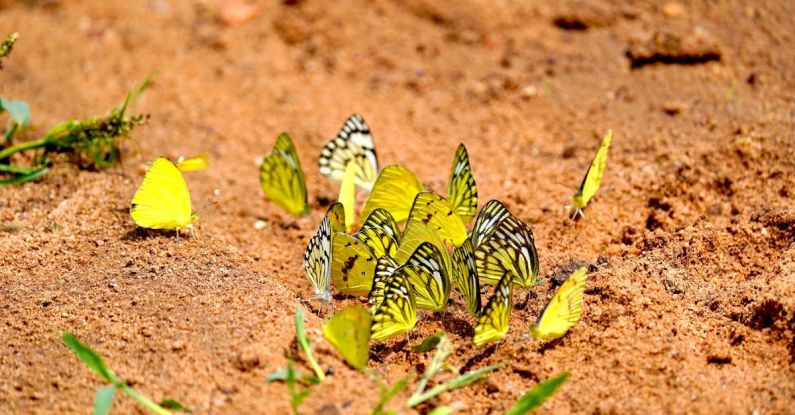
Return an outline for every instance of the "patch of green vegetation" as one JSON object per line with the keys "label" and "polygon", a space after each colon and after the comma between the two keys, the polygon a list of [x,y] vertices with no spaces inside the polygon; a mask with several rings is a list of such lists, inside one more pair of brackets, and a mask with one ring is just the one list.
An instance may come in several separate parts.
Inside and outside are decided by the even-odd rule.
{"label": "patch of green vegetation", "polygon": [[[89,346],[81,341],[71,333],[65,333],[62,337],[62,341],[71,351],[103,380],[109,384],[98,389],[95,398],[94,413],[98,415],[104,415],[109,413],[117,390],[122,391],[152,413],[160,415],[171,415],[169,411],[130,387],[109,368],[103,358]],[[163,399],[171,409],[190,412],[184,405],[171,398]]]}
{"label": "patch of green vegetation", "polygon": [[570,376],[570,372],[564,372],[536,385],[533,389],[525,393],[505,415],[522,415],[530,413],[542,404],[558,390],[558,389]]}

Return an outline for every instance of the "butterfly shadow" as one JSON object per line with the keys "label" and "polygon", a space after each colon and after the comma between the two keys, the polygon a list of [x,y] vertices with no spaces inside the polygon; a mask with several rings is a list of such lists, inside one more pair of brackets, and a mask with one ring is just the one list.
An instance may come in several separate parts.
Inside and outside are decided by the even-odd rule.
{"label": "butterfly shadow", "polygon": [[[174,239],[177,238],[174,230],[160,230],[148,229],[139,227],[135,227],[124,232],[124,233],[121,237],[121,241],[140,241],[162,237],[169,236]],[[181,236],[182,238],[187,236]]]}
{"label": "butterfly shadow", "polygon": [[475,366],[495,353],[496,350],[499,343],[494,343],[489,346],[479,353],[476,354],[470,358],[463,364],[459,370],[460,373],[464,373],[468,372],[471,368]]}
{"label": "butterfly shadow", "polygon": [[373,345],[370,352],[370,359],[378,363],[383,363],[391,354],[399,352],[404,352],[408,350],[409,343],[408,339],[403,339],[393,343],[392,345],[387,345],[380,343]]}
{"label": "butterfly shadow", "polygon": [[563,343],[563,338],[559,338],[557,339],[542,343],[537,349],[538,352],[543,355],[546,351],[555,349],[557,347]]}
{"label": "butterfly shadow", "polygon": [[470,322],[464,319],[455,317],[449,313],[437,319],[443,327],[445,332],[456,335],[462,338],[470,338],[474,336],[474,329],[470,323]]}

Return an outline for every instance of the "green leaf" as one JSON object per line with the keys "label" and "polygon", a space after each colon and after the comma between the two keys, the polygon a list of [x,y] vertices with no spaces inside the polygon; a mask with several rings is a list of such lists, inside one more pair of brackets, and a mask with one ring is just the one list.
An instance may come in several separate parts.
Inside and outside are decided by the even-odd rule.
{"label": "green leaf", "polygon": [[108,383],[116,384],[120,382],[108,367],[101,356],[93,350],[87,345],[78,340],[72,333],[67,333],[62,336],[62,340],[72,351],[75,355],[93,370],[97,375]]}
{"label": "green leaf", "polygon": [[523,415],[529,413],[539,406],[556,392],[556,391],[570,376],[570,372],[564,372],[545,381],[537,385],[532,389],[524,394],[505,415]]}
{"label": "green leaf", "polygon": [[[283,382],[287,380],[288,373],[287,369],[280,369],[270,374],[265,380],[269,383],[274,382]],[[294,376],[295,380],[304,382],[310,384],[317,384],[321,382],[317,377],[311,376],[306,376],[298,372],[294,372]]]}
{"label": "green leaf", "polygon": [[364,307],[354,305],[346,308],[337,313],[323,325],[323,335],[336,349],[352,367],[361,370],[366,366],[369,359],[371,315]]}
{"label": "green leaf", "polygon": [[6,100],[0,96],[0,104],[4,110],[8,111],[13,121],[22,126],[27,126],[30,121],[30,110],[28,105],[25,101],[17,100]]}
{"label": "green leaf", "polygon": [[313,355],[309,341],[304,328],[304,316],[302,307],[298,303],[296,306],[295,322],[296,330],[296,337],[300,347],[306,355],[307,359],[312,367],[316,375],[321,381],[325,379],[325,374],[318,364]]}
{"label": "green leaf", "polygon": [[429,411],[428,415],[448,415],[454,412],[455,411],[451,408],[446,406],[441,406],[434,408],[430,413]]}
{"label": "green leaf", "polygon": [[192,413],[192,410],[188,408],[178,401],[172,398],[168,397],[164,397],[159,404],[162,408],[171,409],[176,411],[188,413]]}
{"label": "green leaf", "polygon": [[108,385],[98,389],[95,395],[94,411],[94,415],[105,415],[109,414],[111,408],[113,403],[114,395],[115,397],[116,387],[113,385]]}
{"label": "green leaf", "polygon": [[500,362],[500,363],[484,367],[474,371],[469,372],[443,384],[439,384],[427,391],[422,393],[418,391],[410,398],[407,404],[409,407],[413,407],[434,397],[442,393],[460,388],[468,385],[478,380],[486,374],[507,364],[507,362]]}
{"label": "green leaf", "polygon": [[442,340],[445,336],[445,333],[443,331],[439,331],[434,334],[429,336],[422,340],[422,342],[414,344],[411,348],[412,352],[419,353],[425,353],[434,349]]}

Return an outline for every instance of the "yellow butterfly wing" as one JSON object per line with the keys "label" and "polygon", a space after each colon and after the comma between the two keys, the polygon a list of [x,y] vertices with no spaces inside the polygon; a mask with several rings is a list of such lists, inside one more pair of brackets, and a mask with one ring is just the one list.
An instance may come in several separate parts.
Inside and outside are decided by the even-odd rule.
{"label": "yellow butterfly wing", "polygon": [[177,162],[176,165],[179,170],[183,172],[194,171],[201,170],[209,166],[209,154],[205,153],[200,154],[189,158],[180,157]]}
{"label": "yellow butterfly wing", "polygon": [[197,217],[191,210],[191,201],[189,191],[182,175],[178,168],[166,158],[160,157],[154,161],[148,170],[141,186],[135,194],[131,203],[130,213],[132,218],[137,225],[145,228],[160,229],[177,229],[184,228],[191,224]]}
{"label": "yellow butterfly wing", "polygon": [[508,332],[511,312],[513,308],[511,274],[506,272],[495,288],[494,292],[478,321],[473,340],[474,344],[479,347],[491,342],[497,341],[503,338]]}
{"label": "yellow butterfly wing", "polygon": [[355,208],[355,198],[356,194],[355,179],[357,171],[357,167],[356,163],[349,163],[345,169],[345,173],[342,180],[339,193],[338,200],[343,205],[345,214],[345,224],[346,232],[350,232],[354,224]]}
{"label": "yellow butterfly wing", "polygon": [[334,202],[327,211],[326,216],[329,217],[330,222],[331,234],[335,234],[338,232],[345,232],[346,230],[345,226],[346,220],[346,216],[344,207],[342,203],[338,202]]}
{"label": "yellow butterfly wing", "polygon": [[467,232],[464,223],[455,211],[447,199],[441,196],[431,192],[420,192],[415,199],[409,215],[408,222],[419,221],[425,223],[433,230],[446,242],[448,242],[454,246],[460,246],[467,238]]}
{"label": "yellow butterfly wing", "polygon": [[480,294],[480,285],[476,270],[474,259],[474,255],[471,240],[467,239],[461,247],[454,248],[452,256],[452,262],[453,280],[457,288],[464,298],[468,309],[472,315],[479,316],[482,310]]}
{"label": "yellow butterfly wing", "polygon": [[406,333],[412,329],[416,322],[416,305],[414,295],[410,287],[405,271],[406,267],[400,267],[392,273],[386,282],[383,299],[373,316],[373,324],[371,328],[371,338],[376,341],[382,341],[392,337]]}
{"label": "yellow butterfly wing", "polygon": [[304,254],[304,269],[317,297],[327,301],[331,301],[331,293],[330,289],[331,277],[331,258],[330,254],[331,234],[330,216],[326,215],[323,219],[316,233],[310,240]]}
{"label": "yellow butterfly wing", "polygon": [[296,150],[290,137],[287,133],[282,133],[278,137],[271,153],[264,158],[260,166],[260,183],[266,197],[296,216],[303,216],[309,212],[309,207],[307,201],[307,191],[304,176]]}
{"label": "yellow butterfly wing", "polygon": [[379,175],[376,181],[361,213],[361,218],[367,218],[376,208],[382,208],[390,212],[398,223],[405,221],[408,217],[415,198],[424,188],[422,184],[414,173],[402,166],[396,165],[390,165],[383,169]]}
{"label": "yellow butterfly wing", "polygon": [[367,310],[359,306],[354,305],[347,307],[333,315],[323,326],[323,335],[345,359],[351,366],[357,369],[361,369],[365,367],[369,358],[369,345],[371,322],[371,317]]}
{"label": "yellow butterfly wing", "polygon": [[559,338],[566,334],[570,328],[577,324],[581,316],[582,312],[584,288],[587,276],[587,269],[583,267],[576,271],[560,286],[551,299],[539,320],[534,324],[530,326],[530,333],[538,340],[551,340]]}
{"label": "yellow butterfly wing", "polygon": [[377,260],[366,245],[352,236],[342,233],[335,233],[332,238],[332,262],[331,275],[333,286],[345,294],[352,296],[367,296],[371,289]]}
{"label": "yellow butterfly wing", "polygon": [[526,288],[536,285],[539,272],[539,262],[532,232],[528,226],[511,214],[501,221],[490,235],[475,251],[475,263],[478,275],[482,282],[492,285],[496,284],[506,271],[512,271],[514,284]]}
{"label": "yellow butterfly wing", "polygon": [[457,148],[452,168],[450,180],[448,186],[448,194],[449,200],[455,211],[465,224],[468,222],[477,214],[477,207],[478,193],[476,183],[472,171],[467,151],[463,143]]}
{"label": "yellow butterfly wing", "polygon": [[500,223],[505,218],[511,214],[499,200],[491,200],[485,204],[478,215],[471,234],[471,237],[473,248],[477,248],[483,240],[484,240],[496,229],[496,225]]}
{"label": "yellow butterfly wing", "polygon": [[372,251],[377,258],[384,256],[394,257],[400,244],[401,236],[398,226],[391,214],[384,209],[379,208],[371,212],[359,230],[353,235],[358,239],[365,243]]}
{"label": "yellow butterfly wing", "polygon": [[573,208],[579,210],[583,209],[594,195],[600,186],[607,160],[608,152],[612,139],[612,131],[608,131],[601,143],[578,190],[573,197]]}
{"label": "yellow butterfly wing", "polygon": [[452,274],[452,267],[450,258],[445,245],[440,236],[426,224],[420,221],[413,221],[407,224],[395,257],[396,262],[401,265],[406,263],[422,243],[429,242],[436,248],[440,254],[440,261],[444,275],[448,277]]}
{"label": "yellow butterfly wing", "polygon": [[373,282],[371,290],[368,296],[368,302],[371,306],[371,312],[375,312],[379,308],[382,301],[383,301],[386,288],[386,284],[394,271],[398,268],[398,264],[391,258],[387,256],[380,257],[376,264]]}
{"label": "yellow butterfly wing", "polygon": [[417,308],[426,309],[433,311],[440,311],[447,305],[450,289],[450,278],[444,267],[441,253],[431,242],[422,242],[404,265],[406,275],[415,297]]}
{"label": "yellow butterfly wing", "polygon": [[353,114],[346,121],[336,137],[329,142],[322,148],[319,160],[319,167],[321,174],[331,179],[339,181],[343,179],[347,165],[352,162],[357,165],[355,183],[363,189],[371,190],[379,171],[378,162],[373,139],[369,127],[359,114]]}

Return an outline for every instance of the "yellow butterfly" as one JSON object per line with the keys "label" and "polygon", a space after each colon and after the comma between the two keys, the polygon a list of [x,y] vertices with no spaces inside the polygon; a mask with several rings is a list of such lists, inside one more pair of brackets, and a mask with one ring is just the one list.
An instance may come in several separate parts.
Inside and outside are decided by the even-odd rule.
{"label": "yellow butterfly", "polygon": [[345,226],[346,232],[350,232],[353,226],[355,213],[355,198],[356,194],[355,181],[356,173],[358,169],[356,163],[350,163],[346,166],[340,189],[338,200],[343,205],[345,214]]}
{"label": "yellow butterfly", "polygon": [[481,311],[480,285],[475,266],[473,249],[471,240],[467,239],[461,247],[453,248],[452,261],[453,281],[465,300],[467,307],[471,314],[476,316],[480,315]]}
{"label": "yellow butterfly", "polygon": [[194,171],[201,170],[209,166],[209,155],[206,153],[201,153],[201,154],[188,158],[181,156],[177,159],[176,165],[179,170],[183,172]]}
{"label": "yellow butterfly", "polygon": [[366,365],[369,359],[369,345],[371,322],[371,316],[364,308],[355,305],[347,307],[334,315],[323,326],[323,335],[335,348],[351,366],[357,369],[363,369]]}
{"label": "yellow butterfly", "polygon": [[536,323],[530,326],[530,332],[537,340],[551,340],[559,338],[566,334],[569,329],[578,323],[582,312],[584,290],[587,274],[586,268],[582,267],[573,273],[557,290],[546,307],[543,313]]}
{"label": "yellow butterfly", "polygon": [[331,276],[334,287],[346,294],[352,296],[367,296],[372,287],[375,268],[377,259],[366,245],[358,239],[344,233],[337,233],[332,236]]}
{"label": "yellow butterfly", "polygon": [[388,256],[384,256],[379,258],[376,264],[373,282],[371,290],[368,296],[368,302],[371,306],[371,312],[375,312],[380,306],[385,296],[386,284],[389,278],[398,267],[398,263]]}
{"label": "yellow butterfly", "polygon": [[453,209],[448,200],[441,196],[430,192],[420,192],[416,197],[413,203],[409,216],[408,223],[415,221],[423,222],[439,235],[446,242],[448,242],[454,246],[460,246],[467,238],[467,232],[464,223],[458,215]]}
{"label": "yellow butterfly", "polygon": [[529,227],[513,215],[509,215],[500,222],[489,236],[480,245],[475,252],[475,263],[478,275],[481,281],[487,284],[495,285],[507,270],[513,274],[513,283],[521,287],[528,288],[537,284],[539,270],[539,262],[532,232]]}
{"label": "yellow butterfly", "polygon": [[373,324],[371,328],[371,338],[376,341],[382,341],[391,337],[406,333],[414,327],[416,322],[416,305],[414,295],[409,285],[407,276],[405,272],[406,267],[400,267],[392,273],[386,282],[383,300],[373,315]]}
{"label": "yellow butterfly", "polygon": [[304,176],[296,150],[290,137],[287,133],[282,133],[278,137],[271,153],[264,158],[260,166],[260,183],[266,197],[296,216],[303,216],[309,212],[309,207],[307,201],[307,191]]}
{"label": "yellow butterfly", "polygon": [[316,233],[310,240],[304,254],[304,269],[317,297],[325,301],[331,301],[331,293],[330,289],[331,279],[331,258],[330,254],[331,234],[331,227],[329,215],[325,215]]}
{"label": "yellow butterfly", "polygon": [[463,222],[469,222],[475,215],[477,211],[477,203],[478,193],[476,183],[472,171],[467,151],[463,143],[457,148],[455,155],[448,188],[448,197],[452,206]]}
{"label": "yellow butterfly", "polygon": [[499,200],[491,200],[485,204],[478,215],[474,226],[471,235],[472,244],[474,248],[477,248],[483,240],[487,238],[496,228],[496,225],[511,214]]}
{"label": "yellow butterfly", "polygon": [[424,187],[415,174],[403,166],[397,165],[390,165],[383,169],[379,175],[376,181],[361,213],[362,218],[369,216],[372,211],[379,208],[383,208],[390,212],[398,223],[405,221],[408,217],[414,201],[417,194],[423,191]]}
{"label": "yellow butterfly", "polygon": [[329,217],[330,222],[331,236],[339,232],[345,232],[346,215],[343,204],[339,202],[334,202],[329,208],[326,214],[327,217]]}
{"label": "yellow butterfly", "polygon": [[500,280],[495,289],[493,294],[478,321],[473,340],[474,344],[479,347],[488,343],[502,339],[507,333],[509,328],[510,316],[513,307],[512,296],[512,275],[507,271]]}
{"label": "yellow butterfly", "polygon": [[599,148],[591,163],[587,172],[579,188],[572,198],[572,207],[574,211],[572,216],[572,220],[576,218],[578,214],[584,216],[583,210],[600,186],[607,160],[608,152],[612,139],[612,131],[608,131],[603,139]]}
{"label": "yellow butterfly", "polygon": [[440,311],[446,306],[450,291],[450,278],[445,269],[442,260],[442,254],[431,242],[422,242],[402,267],[414,294],[417,308],[427,309],[433,311]]}
{"label": "yellow butterfly", "polygon": [[197,219],[197,215],[192,211],[189,191],[181,173],[174,163],[165,158],[161,157],[154,161],[148,170],[141,186],[135,194],[131,203],[130,213],[132,218],[137,225],[145,228],[160,229],[180,229],[188,227]]}
{"label": "yellow butterfly", "polygon": [[368,126],[359,114],[353,114],[346,121],[336,137],[323,147],[319,159],[319,167],[321,174],[334,180],[340,181],[344,176],[347,165],[351,162],[357,164],[355,183],[364,189],[371,190],[379,171],[378,162],[373,139]]}
{"label": "yellow butterfly", "polygon": [[385,255],[394,258],[401,240],[401,235],[398,227],[392,215],[384,209],[379,208],[371,212],[361,227],[354,235],[358,239],[366,244],[371,250],[376,258],[380,258]]}

